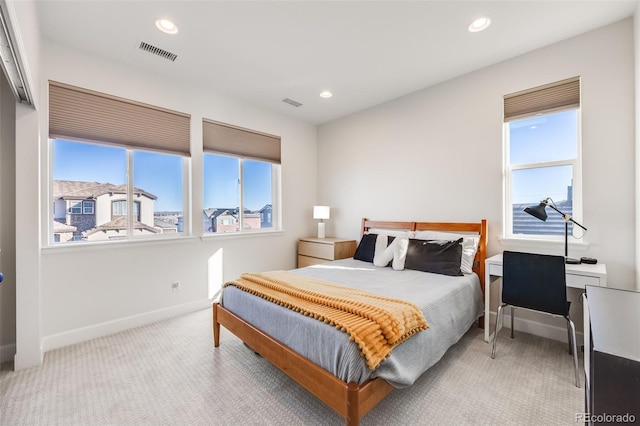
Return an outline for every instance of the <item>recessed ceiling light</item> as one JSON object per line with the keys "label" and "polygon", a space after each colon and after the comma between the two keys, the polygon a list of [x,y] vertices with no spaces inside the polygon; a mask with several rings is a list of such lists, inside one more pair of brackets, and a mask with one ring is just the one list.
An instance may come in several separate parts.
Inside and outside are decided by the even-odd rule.
{"label": "recessed ceiling light", "polygon": [[324,91],[320,93],[320,96],[323,98],[330,98],[334,95],[329,91]]}
{"label": "recessed ceiling light", "polygon": [[178,30],[177,26],[172,22],[168,20],[162,19],[160,19],[156,21],[156,25],[159,30],[168,34],[175,34],[179,31]]}
{"label": "recessed ceiling light", "polygon": [[486,17],[480,17],[474,20],[469,24],[468,29],[471,32],[477,32],[481,31],[485,29],[491,24],[491,20],[490,18],[485,16]]}

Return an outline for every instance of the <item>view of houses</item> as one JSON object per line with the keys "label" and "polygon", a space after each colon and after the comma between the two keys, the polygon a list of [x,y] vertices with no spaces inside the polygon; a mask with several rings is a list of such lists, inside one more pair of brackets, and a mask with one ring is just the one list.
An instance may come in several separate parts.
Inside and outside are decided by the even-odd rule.
{"label": "view of houses", "polygon": [[[513,234],[518,234],[529,235],[533,234],[538,235],[551,235],[564,236],[564,230],[565,222],[563,217],[558,213],[547,207],[547,212],[548,216],[546,221],[542,221],[524,211],[525,207],[536,206],[537,202],[532,203],[513,204]],[[572,186],[567,186],[566,200],[555,201],[556,208],[562,212],[571,216],[573,212]],[[573,225],[570,221],[568,229],[570,234],[572,233]]]}
{"label": "view of houses", "polygon": [[[107,183],[60,180],[55,180],[53,186],[54,201],[53,206],[54,217],[53,226],[54,242],[111,240],[125,238],[127,229],[127,215],[126,186]],[[243,230],[266,228],[272,228],[272,205],[268,204],[257,210],[244,209],[241,219],[239,207],[213,208],[205,208],[202,214],[204,233],[220,233],[239,232],[242,221]],[[183,232],[183,212],[155,212],[154,207],[157,196],[138,188],[134,188],[134,219],[133,226],[135,235],[161,234]],[[550,211],[546,223],[524,212],[524,208],[536,203],[513,204],[513,234],[525,234],[564,235],[564,221],[561,215]],[[571,189],[569,186],[567,200],[556,201],[557,208],[567,214],[572,215]]]}
{"label": "view of houses", "polygon": [[[111,240],[125,238],[127,230],[127,202],[126,185],[115,185],[107,183],[60,180],[54,180],[53,185],[53,226],[54,242]],[[183,232],[183,212],[156,212],[154,207],[157,196],[138,188],[134,188],[133,216],[133,231],[135,235],[145,235]],[[203,211],[204,229],[205,233],[236,232],[240,230],[240,222],[239,207],[233,208],[208,208]],[[245,209],[243,215],[244,230],[272,227],[272,206],[268,204],[256,211]]]}
{"label": "view of houses", "polygon": [[[203,228],[205,233],[213,233],[236,232],[240,230],[240,209],[236,207],[234,208],[206,208],[203,212]],[[272,228],[272,204],[267,204],[259,210],[255,211],[244,209],[243,216],[243,226],[244,230],[265,228]]]}

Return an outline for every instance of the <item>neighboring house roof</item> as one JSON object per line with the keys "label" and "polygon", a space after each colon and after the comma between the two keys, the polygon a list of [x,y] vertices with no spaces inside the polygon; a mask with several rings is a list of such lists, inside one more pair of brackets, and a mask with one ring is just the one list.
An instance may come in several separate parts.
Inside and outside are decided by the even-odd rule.
{"label": "neighboring house roof", "polygon": [[168,221],[160,219],[155,219],[154,222],[154,226],[156,227],[169,229],[173,229],[177,228],[177,225]]}
{"label": "neighboring house roof", "polygon": [[[85,237],[94,234],[98,232],[104,232],[112,230],[127,230],[127,220],[126,216],[121,216],[111,221],[90,229],[81,234]],[[133,225],[134,229],[142,229],[148,231],[152,233],[159,233],[159,230],[153,227],[140,222],[134,220]]]}
{"label": "neighboring house roof", "polygon": [[267,204],[259,210],[257,211],[262,212],[266,210],[272,210],[272,204]]}
{"label": "neighboring house roof", "polygon": [[[216,217],[226,213],[230,215],[237,215],[239,211],[238,206],[233,208],[208,208],[203,210],[205,215],[209,217]],[[247,208],[244,209],[244,214],[250,214],[255,212]]]}
{"label": "neighboring house roof", "polygon": [[77,227],[75,226],[67,225],[58,221],[54,220],[53,223],[53,230],[54,234],[60,233],[73,232],[77,231]]}
{"label": "neighboring house roof", "polygon": [[233,215],[237,210],[237,208],[210,208],[205,210],[205,213],[208,214],[208,218],[214,219],[221,215],[226,214]]}
{"label": "neighboring house roof", "polygon": [[[114,185],[110,183],[89,182],[81,181],[59,180],[53,180],[53,193],[54,199],[83,199],[96,198],[105,194],[113,193],[126,194],[126,185]],[[143,195],[155,201],[158,197],[154,195],[138,188],[134,188],[134,194],[139,195]]]}

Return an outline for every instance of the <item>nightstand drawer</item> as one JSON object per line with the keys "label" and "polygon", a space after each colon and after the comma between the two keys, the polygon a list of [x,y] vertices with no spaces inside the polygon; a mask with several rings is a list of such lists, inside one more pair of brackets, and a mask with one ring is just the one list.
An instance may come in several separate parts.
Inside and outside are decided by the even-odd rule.
{"label": "nightstand drawer", "polygon": [[334,255],[335,249],[333,244],[327,244],[317,243],[305,241],[298,241],[298,254],[300,255],[323,259],[326,260],[334,260]]}
{"label": "nightstand drawer", "polygon": [[352,257],[356,249],[356,241],[344,239],[327,237],[323,239],[312,237],[302,238],[298,241],[297,247],[298,261],[298,267],[302,267],[309,266],[324,262]]}
{"label": "nightstand drawer", "polygon": [[297,257],[297,268],[301,268],[326,262],[329,260],[299,255]]}

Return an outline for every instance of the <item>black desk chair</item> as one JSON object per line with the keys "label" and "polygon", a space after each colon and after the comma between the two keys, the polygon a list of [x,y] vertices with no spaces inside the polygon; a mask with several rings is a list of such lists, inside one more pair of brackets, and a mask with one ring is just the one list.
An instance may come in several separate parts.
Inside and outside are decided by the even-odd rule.
{"label": "black desk chair", "polygon": [[563,256],[556,256],[504,251],[503,256],[502,300],[497,312],[496,327],[492,348],[491,359],[495,358],[498,325],[503,322],[503,307],[511,305],[511,338],[514,338],[514,307],[524,308],[564,317],[567,322],[569,353],[573,354],[575,371],[576,386],[580,388],[575,332],[575,327],[569,316],[570,303],[567,299],[566,290],[565,260]]}

